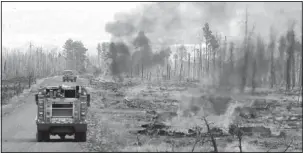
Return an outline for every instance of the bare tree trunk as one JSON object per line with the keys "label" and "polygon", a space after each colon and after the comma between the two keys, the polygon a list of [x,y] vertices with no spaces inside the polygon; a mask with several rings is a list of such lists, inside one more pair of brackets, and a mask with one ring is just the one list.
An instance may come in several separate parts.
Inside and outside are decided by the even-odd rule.
{"label": "bare tree trunk", "polygon": [[288,55],[286,63],[286,90],[289,90],[290,88],[290,82],[291,84],[290,80],[290,76],[291,64],[291,60],[290,53],[289,52],[290,52],[288,48],[288,54]]}
{"label": "bare tree trunk", "polygon": [[245,41],[244,46],[245,44],[244,50],[245,48],[244,57],[244,62],[243,66],[241,70],[242,75],[241,82],[242,80],[241,85],[241,89],[239,89],[243,92],[246,86],[246,82],[248,62],[249,50],[249,46],[248,48],[249,41],[247,33],[247,21],[248,23],[247,18],[248,14],[247,13],[247,7],[246,10],[246,14],[245,29]]}
{"label": "bare tree trunk", "polygon": [[294,32],[295,31],[291,30],[287,32],[287,36],[289,44],[288,45],[287,53],[288,53],[286,65],[287,72],[286,77],[286,90],[289,90],[291,86],[291,73],[293,68],[292,68],[294,64],[294,36],[295,38],[294,33]]}
{"label": "bare tree trunk", "polygon": [[234,54],[233,56],[234,45],[232,42],[230,45],[230,72],[233,73],[234,69],[234,59],[233,61],[234,56],[233,58]]}
{"label": "bare tree trunk", "polygon": [[256,59],[257,58],[253,57],[253,63],[252,67],[253,65],[252,72],[252,94],[254,94],[256,86],[256,79],[255,81],[256,77],[255,79],[257,68],[256,63],[257,65],[256,60]]}
{"label": "bare tree trunk", "polygon": [[31,53],[32,49],[32,45],[30,42],[30,45],[29,50],[30,48],[29,53],[29,57],[30,61],[29,59],[28,70],[29,71],[28,74],[29,74],[28,77],[29,89],[31,86],[32,81],[31,83],[32,80],[32,70],[33,72],[32,65],[32,57]]}
{"label": "bare tree trunk", "polygon": [[207,120],[204,118],[205,123],[207,128],[208,133],[211,139],[211,141],[213,145],[214,151],[212,152],[218,152],[218,150],[216,140],[214,136],[211,131],[211,129]]}
{"label": "bare tree trunk", "polygon": [[276,82],[275,69],[274,59],[275,45],[276,38],[275,31],[274,32],[273,27],[271,27],[270,30],[270,42],[269,46],[270,54],[270,88],[274,88],[272,87],[274,86]]}
{"label": "bare tree trunk", "polygon": [[142,75],[141,78],[143,81],[144,73],[144,69],[143,62],[141,66],[142,70],[141,68]]}
{"label": "bare tree trunk", "polygon": [[180,81],[182,80],[182,76],[183,64],[183,59],[181,57],[181,62],[180,71],[179,75],[180,73],[179,77]]}
{"label": "bare tree trunk", "polygon": [[249,56],[248,53],[247,49],[244,50],[246,50],[244,54],[244,63],[241,70],[242,75],[241,82],[242,80],[241,85],[241,91],[243,92],[246,86],[246,80],[247,70],[248,62],[247,64],[248,56]]}
{"label": "bare tree trunk", "polygon": [[169,65],[168,62],[166,68],[167,66],[167,69],[166,80],[169,80]]}
{"label": "bare tree trunk", "polygon": [[206,71],[209,75],[209,62],[210,58],[209,53],[209,49],[207,45],[206,47],[206,52],[207,66]]}
{"label": "bare tree trunk", "polygon": [[171,65],[169,63],[169,81],[171,78]]}
{"label": "bare tree trunk", "polygon": [[194,47],[194,57],[193,61],[194,59],[193,72],[193,79],[195,79],[197,70],[196,69],[196,51]]}
{"label": "bare tree trunk", "polygon": [[285,68],[284,55],[284,50],[282,51],[281,49],[280,51],[280,58],[279,56],[280,60],[279,58],[280,72],[280,82],[283,82],[285,79],[285,72],[286,72]]}
{"label": "bare tree trunk", "polygon": [[299,85],[302,89],[302,51],[300,57],[301,57],[301,61],[299,61],[300,65],[300,66],[299,69],[300,67],[299,72]]}
{"label": "bare tree trunk", "polygon": [[202,47],[200,42],[199,45],[200,49],[199,54],[199,66],[198,75],[199,79],[203,76],[203,72],[202,67],[203,67],[202,62]]}
{"label": "bare tree trunk", "polygon": [[213,71],[214,74],[216,70],[216,51],[214,50],[212,50],[213,54],[213,69],[214,73]]}
{"label": "bare tree trunk", "polygon": [[188,53],[188,78],[190,78],[190,53]]}
{"label": "bare tree trunk", "polygon": [[271,49],[271,53],[269,54],[271,54],[270,67],[270,80],[271,80],[270,84],[270,88],[274,88],[273,87],[275,83],[275,75],[274,64],[273,49]]}
{"label": "bare tree trunk", "polygon": [[295,53],[292,53],[292,58],[291,62],[292,66],[291,65],[292,73],[292,90],[295,86],[296,84],[296,80],[295,73],[296,75],[295,64],[295,59],[293,54]]}
{"label": "bare tree trunk", "polygon": [[141,65],[137,64],[137,76],[140,77],[140,66]]}
{"label": "bare tree trunk", "polygon": [[174,72],[174,76],[176,76],[177,68],[177,58],[175,58],[175,63],[174,61],[175,66],[174,68],[175,68]]}
{"label": "bare tree trunk", "polygon": [[133,78],[133,74],[132,76],[133,70],[133,65],[131,65],[130,70],[131,68],[130,72],[131,70],[131,78]]}
{"label": "bare tree trunk", "polygon": [[159,67],[157,67],[157,81],[159,81]]}

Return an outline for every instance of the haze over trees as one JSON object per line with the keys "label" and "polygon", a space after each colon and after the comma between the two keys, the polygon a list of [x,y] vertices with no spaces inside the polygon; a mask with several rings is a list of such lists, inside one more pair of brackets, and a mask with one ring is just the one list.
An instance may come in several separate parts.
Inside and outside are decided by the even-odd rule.
{"label": "haze over trees", "polygon": [[[295,34],[294,30],[297,25],[293,24],[278,32],[276,27],[281,28],[273,24],[267,25],[268,36],[261,35],[258,31],[260,28],[260,24],[253,24],[249,10],[244,13],[242,18],[244,26],[240,39],[230,39],[218,31],[223,28],[221,23],[228,22],[233,13],[225,13],[230,11],[230,5],[226,3],[219,4],[213,3],[211,7],[214,9],[224,8],[225,11],[218,13],[211,23],[206,20],[202,21],[202,25],[196,27],[198,33],[203,33],[195,40],[190,43],[188,37],[182,40],[180,33],[170,34],[166,34],[171,31],[175,32],[182,28],[189,29],[184,25],[183,16],[178,13],[174,14],[164,14],[158,17],[159,13],[154,13],[162,9],[162,13],[169,10],[178,12],[183,3],[154,3],[143,7],[143,16],[140,17],[135,14],[129,13],[121,13],[116,17],[114,22],[109,22],[106,26],[105,30],[113,35],[112,43],[124,43],[130,54],[131,58],[129,65],[131,67],[123,69],[123,72],[129,76],[138,76],[151,80],[150,72],[159,78],[159,72],[164,79],[191,80],[211,80],[212,85],[223,87],[234,87],[243,92],[247,87],[252,88],[252,92],[259,87],[270,87],[268,88],[281,87],[288,89],[301,85],[301,55],[301,43],[300,36]],[[208,4],[203,5],[199,3],[195,8],[210,8]],[[174,19],[174,23],[161,21],[169,18]],[[125,66],[126,61],[115,63]],[[200,47],[193,46],[189,47],[186,42]],[[214,11],[206,9],[204,12],[209,13]],[[193,22],[189,21],[186,25],[191,26]],[[186,4],[187,7],[193,8],[191,4]],[[111,70],[112,74],[116,73],[112,68]],[[168,26],[172,23],[173,27]],[[156,35],[161,38],[155,38]],[[174,44],[180,44],[175,47]],[[113,52],[110,48],[108,51]]]}

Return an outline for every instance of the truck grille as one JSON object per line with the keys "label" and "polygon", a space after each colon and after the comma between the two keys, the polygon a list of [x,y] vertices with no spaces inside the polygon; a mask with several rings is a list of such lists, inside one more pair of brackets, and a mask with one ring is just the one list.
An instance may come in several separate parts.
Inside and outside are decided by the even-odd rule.
{"label": "truck grille", "polygon": [[73,110],[71,109],[52,109],[52,116],[55,117],[72,117],[73,115]]}
{"label": "truck grille", "polygon": [[52,104],[52,117],[72,117],[73,115],[73,104]]}

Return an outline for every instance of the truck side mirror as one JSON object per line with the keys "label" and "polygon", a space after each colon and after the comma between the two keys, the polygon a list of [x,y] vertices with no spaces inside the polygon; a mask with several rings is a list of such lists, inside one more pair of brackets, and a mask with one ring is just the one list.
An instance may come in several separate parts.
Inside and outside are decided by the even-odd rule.
{"label": "truck side mirror", "polygon": [[38,94],[35,94],[35,97],[36,105],[38,105]]}
{"label": "truck side mirror", "polygon": [[90,107],[90,94],[87,94],[87,106]]}

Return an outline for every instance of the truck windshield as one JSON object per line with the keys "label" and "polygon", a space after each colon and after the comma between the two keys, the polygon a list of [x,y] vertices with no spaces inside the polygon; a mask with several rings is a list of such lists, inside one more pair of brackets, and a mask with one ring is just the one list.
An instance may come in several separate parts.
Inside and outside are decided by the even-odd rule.
{"label": "truck windshield", "polygon": [[74,73],[71,71],[64,71],[64,73],[62,74],[67,75],[72,75]]}
{"label": "truck windshield", "polygon": [[53,89],[51,92],[48,88],[46,91],[46,93],[47,97],[51,97],[49,96],[54,95],[56,97],[72,98],[76,98],[76,90],[72,89],[65,90],[61,90],[61,91],[57,89]]}

